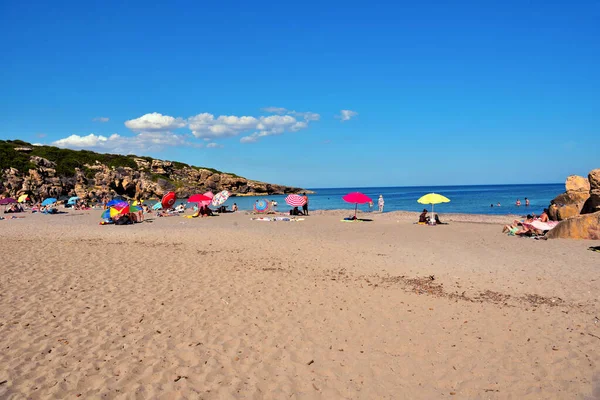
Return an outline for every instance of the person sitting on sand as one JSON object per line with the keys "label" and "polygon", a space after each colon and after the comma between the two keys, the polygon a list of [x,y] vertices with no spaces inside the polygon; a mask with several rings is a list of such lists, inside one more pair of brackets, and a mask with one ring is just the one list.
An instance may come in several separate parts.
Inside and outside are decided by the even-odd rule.
{"label": "person sitting on sand", "polygon": [[427,214],[428,213],[427,209],[423,209],[423,212],[420,214],[419,219],[419,223],[429,223],[430,219],[429,215],[428,217]]}
{"label": "person sitting on sand", "polygon": [[305,214],[301,211],[300,211],[298,207],[294,207],[291,211],[290,209],[290,215],[303,215]]}
{"label": "person sitting on sand", "polygon": [[234,212],[238,211],[238,207],[236,203],[234,203],[232,207],[231,211]]}
{"label": "person sitting on sand", "polygon": [[549,217],[548,214],[549,210],[546,208],[545,208],[539,218],[540,221],[543,222],[547,222],[549,221]]}
{"label": "person sitting on sand", "polygon": [[206,205],[200,208],[200,214],[202,217],[207,216],[213,216],[212,210]]}
{"label": "person sitting on sand", "polygon": [[438,214],[435,214],[435,219],[434,217],[436,224],[440,225],[444,224],[448,224],[449,223],[445,223],[441,222],[440,218],[439,218]]}
{"label": "person sitting on sand", "polygon": [[511,235],[530,235],[535,233],[535,229],[528,228],[525,224],[529,224],[534,221],[534,216],[529,213],[524,221],[514,220],[512,225],[504,225],[502,232]]}

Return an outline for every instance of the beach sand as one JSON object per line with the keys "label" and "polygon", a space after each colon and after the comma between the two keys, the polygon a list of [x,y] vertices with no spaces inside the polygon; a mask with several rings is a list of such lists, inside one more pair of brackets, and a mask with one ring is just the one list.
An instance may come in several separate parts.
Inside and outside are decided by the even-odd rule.
{"label": "beach sand", "polygon": [[318,213],[300,222],[257,222],[244,212],[203,219],[161,218],[132,226],[98,226],[100,211],[73,211],[63,215],[28,215],[23,219],[0,221],[0,398],[217,399],[240,398],[305,399],[600,399],[600,254],[586,250],[593,242],[516,238],[501,234],[502,223],[510,223],[511,217],[444,216],[451,224],[433,227],[412,224],[416,213],[368,214],[373,222],[339,222],[349,211]]}

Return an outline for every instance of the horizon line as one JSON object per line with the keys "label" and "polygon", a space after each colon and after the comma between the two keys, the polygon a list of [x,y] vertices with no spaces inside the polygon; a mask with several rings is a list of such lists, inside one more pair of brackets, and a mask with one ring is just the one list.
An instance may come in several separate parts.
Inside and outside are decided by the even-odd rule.
{"label": "horizon line", "polygon": [[505,183],[501,184],[465,184],[443,185],[419,185],[397,186],[349,186],[327,187],[306,187],[307,190],[330,189],[351,189],[355,188],[358,189],[381,188],[410,188],[433,187],[447,187],[470,186],[518,186],[541,185],[564,185],[564,183]]}

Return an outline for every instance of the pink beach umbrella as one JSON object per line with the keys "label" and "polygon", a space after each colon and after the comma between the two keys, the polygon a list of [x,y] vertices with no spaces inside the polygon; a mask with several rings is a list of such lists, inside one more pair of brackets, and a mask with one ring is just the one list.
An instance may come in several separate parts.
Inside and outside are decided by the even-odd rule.
{"label": "pink beach umbrella", "polygon": [[354,203],[355,205],[355,218],[356,216],[358,204],[363,204],[372,202],[371,198],[359,192],[352,192],[342,197],[343,200],[349,203]]}
{"label": "pink beach umbrella", "polygon": [[206,196],[207,195],[199,194],[195,194],[188,198],[187,202],[190,203],[197,203],[201,204],[208,201],[209,203],[212,199],[211,198]]}
{"label": "pink beach umbrella", "polygon": [[206,200],[199,202],[200,206],[210,206],[212,202],[214,195],[212,191],[209,191],[205,193],[202,195],[208,198],[208,200]]}

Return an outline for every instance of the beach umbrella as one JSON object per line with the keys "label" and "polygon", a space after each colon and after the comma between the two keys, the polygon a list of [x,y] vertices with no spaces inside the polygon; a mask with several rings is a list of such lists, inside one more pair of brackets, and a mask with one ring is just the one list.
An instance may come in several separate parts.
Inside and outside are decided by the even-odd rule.
{"label": "beach umbrella", "polygon": [[157,203],[153,205],[152,209],[155,210],[163,209],[162,208],[162,204],[159,202],[157,202]]}
{"label": "beach umbrella", "polygon": [[211,205],[212,201],[212,200],[214,197],[214,195],[212,191],[209,191],[203,194],[211,200],[205,201],[201,201],[200,204],[202,206],[207,206]]}
{"label": "beach umbrella", "polygon": [[75,204],[80,198],[76,196],[72,197],[68,199],[68,204]]}
{"label": "beach umbrella", "polygon": [[196,194],[191,196],[190,196],[187,201],[189,203],[194,203],[211,202],[212,200],[212,198],[205,196],[207,195],[200,194]]}
{"label": "beach umbrella", "polygon": [[269,210],[270,205],[269,201],[265,199],[260,199],[262,200],[257,200],[254,205],[254,211],[257,213],[267,213]]}
{"label": "beach umbrella", "polygon": [[220,206],[226,202],[230,195],[230,191],[225,190],[218,193],[213,197],[212,201],[212,205],[215,206]]}
{"label": "beach umbrella", "polygon": [[115,216],[127,214],[131,212],[136,212],[141,210],[138,207],[126,205],[125,206],[121,205],[117,206],[111,207],[107,209],[102,213],[101,218],[106,219],[110,218],[114,218]]}
{"label": "beach umbrella", "polygon": [[418,203],[423,204],[431,204],[432,208],[431,212],[432,214],[432,219],[434,216],[434,204],[437,204],[450,202],[450,199],[449,199],[442,195],[434,193],[430,193],[423,196],[417,200]]}
{"label": "beach umbrella", "polygon": [[26,194],[24,194],[20,196],[17,201],[20,203],[27,202],[25,201],[29,200],[29,196]]}
{"label": "beach umbrella", "polygon": [[363,204],[372,202],[372,199],[362,193],[358,192],[352,192],[342,197],[343,200],[349,203],[351,203],[355,204],[355,218],[356,216],[358,204]]}
{"label": "beach umbrella", "polygon": [[14,203],[18,203],[17,202],[14,198],[3,198],[5,199],[0,199],[0,205],[6,205]]}
{"label": "beach umbrella", "polygon": [[300,207],[306,204],[306,199],[302,196],[295,194],[290,194],[285,198],[285,202],[289,205],[293,207]]}
{"label": "beach umbrella", "polygon": [[173,192],[168,192],[162,197],[161,201],[162,207],[167,209],[172,207],[177,199],[176,194]]}
{"label": "beach umbrella", "polygon": [[114,199],[110,201],[107,204],[108,207],[112,207],[118,205],[128,205],[128,202],[124,200],[120,199]]}
{"label": "beach umbrella", "polygon": [[55,198],[47,198],[40,204],[43,206],[45,206],[56,203],[57,201],[57,199]]}

